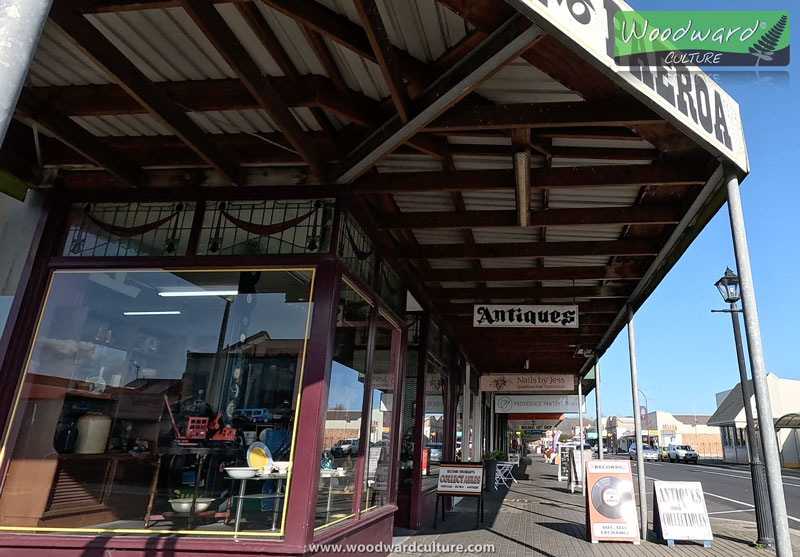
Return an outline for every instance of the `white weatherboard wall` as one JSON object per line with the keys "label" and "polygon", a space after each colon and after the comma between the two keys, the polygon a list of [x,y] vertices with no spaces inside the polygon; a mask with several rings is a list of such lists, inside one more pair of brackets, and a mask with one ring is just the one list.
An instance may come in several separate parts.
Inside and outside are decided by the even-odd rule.
{"label": "white weatherboard wall", "polygon": [[41,210],[36,193],[29,189],[25,202],[21,202],[7,195],[0,194],[0,334],[2,334],[24,264],[28,254],[34,231],[37,225]]}

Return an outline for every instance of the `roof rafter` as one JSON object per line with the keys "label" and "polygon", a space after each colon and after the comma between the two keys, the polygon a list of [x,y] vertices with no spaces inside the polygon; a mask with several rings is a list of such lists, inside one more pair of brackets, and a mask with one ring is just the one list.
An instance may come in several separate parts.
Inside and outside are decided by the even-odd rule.
{"label": "roof rafter", "polygon": [[609,240],[604,241],[521,242],[507,243],[487,243],[471,245],[461,244],[427,244],[414,248],[398,247],[397,259],[472,259],[495,258],[552,257],[577,256],[613,256],[618,255],[631,256],[654,255],[658,254],[658,245],[652,240]]}
{"label": "roof rafter", "polygon": [[418,273],[416,279],[420,282],[464,282],[487,281],[522,281],[545,280],[632,280],[641,278],[643,274],[635,263],[607,266],[536,267],[518,268],[449,269],[432,269],[428,271]]}
{"label": "roof rafter", "polygon": [[468,287],[450,288],[428,288],[429,293],[436,299],[462,300],[475,299],[510,300],[522,299],[535,300],[564,298],[565,299],[586,298],[626,298],[631,288],[627,285],[605,285],[603,286],[590,286],[528,287],[499,287],[477,288]]}
{"label": "roof rafter", "polygon": [[71,41],[111,77],[116,80],[125,91],[181,139],[209,164],[223,174],[231,182],[238,182],[239,165],[227,154],[219,150],[204,131],[187,116],[184,110],[179,107],[157,87],[94,26],[65,1],[59,1],[51,10],[50,17]]}
{"label": "roof rafter", "polygon": [[55,111],[44,101],[40,99],[29,90],[24,90],[19,99],[16,109],[18,117],[23,120],[29,120],[44,129],[84,157],[105,169],[116,178],[128,186],[137,187],[141,186],[142,168],[130,162],[123,156],[103,141],[66,116]]}
{"label": "roof rafter", "polygon": [[[569,226],[623,224],[676,224],[680,219],[681,211],[675,206],[655,206],[649,207],[637,206],[635,207],[609,207],[549,209],[540,211],[532,211],[530,225],[535,226]],[[482,228],[515,227],[517,220],[516,211],[504,210],[493,210],[489,211],[470,211],[463,213],[434,211],[406,212],[398,214],[376,216],[379,228],[383,230],[405,229],[448,228]]]}
{"label": "roof rafter", "polygon": [[318,157],[305,132],[286,104],[253,60],[212,3],[202,0],[183,0],[182,6],[233,70],[262,108],[267,113],[309,166],[314,174],[324,180],[327,174],[326,164]]}

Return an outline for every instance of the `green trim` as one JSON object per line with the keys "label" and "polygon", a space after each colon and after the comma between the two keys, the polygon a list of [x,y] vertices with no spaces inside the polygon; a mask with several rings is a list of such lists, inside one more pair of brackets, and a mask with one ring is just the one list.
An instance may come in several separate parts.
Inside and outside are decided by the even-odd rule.
{"label": "green trim", "polygon": [[8,173],[4,171],[0,170],[0,193],[4,193],[7,195],[20,201],[24,201],[28,188],[28,184]]}

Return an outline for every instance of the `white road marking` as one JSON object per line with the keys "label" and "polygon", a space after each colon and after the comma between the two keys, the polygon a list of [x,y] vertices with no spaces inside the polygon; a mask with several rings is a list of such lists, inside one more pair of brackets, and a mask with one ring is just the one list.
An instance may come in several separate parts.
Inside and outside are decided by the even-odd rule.
{"label": "white road marking", "polygon": [[706,513],[710,516],[710,515],[729,514],[734,513],[749,512],[753,512],[753,510],[751,509],[740,509],[738,510],[734,510],[720,511],[710,512]]}
{"label": "white road marking", "polygon": [[[755,505],[733,499],[707,492],[704,492],[705,495],[711,496],[731,502],[746,506],[750,508],[755,508]],[[800,523],[800,518],[797,518],[787,515],[788,519],[792,520],[796,522]]]}
{"label": "white road marking", "polygon": [[[688,469],[699,473],[703,473],[723,476],[736,478],[745,480],[750,481],[750,476],[748,473],[746,476],[738,475],[716,472],[705,470],[701,468],[690,468]],[[796,484],[784,482],[783,483],[784,486],[795,487],[800,487],[800,484]]]}

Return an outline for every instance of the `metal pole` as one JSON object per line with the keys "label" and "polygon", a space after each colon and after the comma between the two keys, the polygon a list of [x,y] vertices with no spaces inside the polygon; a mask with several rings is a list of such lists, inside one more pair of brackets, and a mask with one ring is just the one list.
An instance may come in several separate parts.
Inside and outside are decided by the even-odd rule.
{"label": "metal pole", "polygon": [[636,362],[634,329],[633,322],[633,310],[629,303],[627,307],[628,313],[628,334],[631,383],[634,412],[634,423],[636,446],[637,476],[639,496],[640,512],[640,523],[641,532],[640,536],[643,541],[647,541],[648,522],[646,488],[646,480],[644,466],[641,424],[641,418],[639,408],[639,402],[638,375]]}
{"label": "metal pole", "polygon": [[52,4],[52,0],[7,0],[0,3],[0,146],[2,144],[21,91],[40,36]]}
{"label": "metal pole", "polygon": [[579,475],[581,483],[581,491],[582,495],[585,495],[585,473],[584,442],[585,444],[584,436],[583,413],[583,405],[581,404],[583,396],[582,393],[582,381],[579,377],[578,388],[579,425],[579,435],[581,462],[581,470],[579,471]]}
{"label": "metal pole", "polygon": [[764,466],[761,460],[759,444],[755,433],[754,420],[752,411],[750,389],[748,383],[737,305],[731,301],[730,306],[737,356],[743,404],[745,410],[747,426],[748,443],[750,450],[750,462],[758,536],[756,543],[768,547],[774,547],[774,532],[772,520],[769,510],[769,496]]}
{"label": "metal pole", "polygon": [[792,555],[792,550],[780,466],[780,456],[774,429],[774,424],[766,376],[758,316],[746,236],[737,174],[731,165],[725,164],[724,168],[730,220],[744,315],[744,320],[756,402],[765,462],[767,483],[776,544],[776,553],[778,557],[788,557]]}
{"label": "metal pole", "polygon": [[598,458],[602,460],[603,458],[603,445],[602,432],[603,428],[602,421],[600,387],[600,379],[599,362],[596,361],[594,366],[595,372],[595,388],[596,410],[596,430],[598,442]]}

